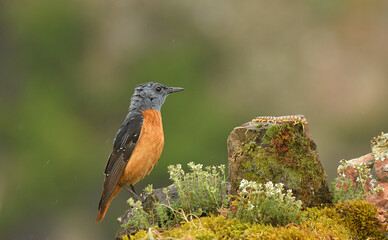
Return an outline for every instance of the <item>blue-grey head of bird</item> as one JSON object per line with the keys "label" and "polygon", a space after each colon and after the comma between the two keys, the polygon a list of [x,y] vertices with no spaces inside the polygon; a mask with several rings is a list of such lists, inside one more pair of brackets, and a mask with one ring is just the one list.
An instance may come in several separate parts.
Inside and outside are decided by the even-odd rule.
{"label": "blue-grey head of bird", "polygon": [[133,95],[131,98],[131,103],[128,111],[136,111],[134,110],[141,111],[150,109],[154,109],[160,111],[163,104],[167,96],[172,93],[182,91],[185,89],[178,87],[168,87],[162,84],[155,82],[147,82],[149,83],[144,83],[137,86]]}

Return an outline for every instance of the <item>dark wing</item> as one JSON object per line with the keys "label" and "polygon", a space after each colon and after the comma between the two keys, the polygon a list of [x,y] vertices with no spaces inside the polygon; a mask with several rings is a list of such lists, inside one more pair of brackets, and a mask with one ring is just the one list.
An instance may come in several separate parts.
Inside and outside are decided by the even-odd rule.
{"label": "dark wing", "polygon": [[141,112],[130,112],[126,117],[123,124],[118,131],[114,140],[114,144],[112,153],[110,155],[104,172],[105,176],[103,191],[99,206],[104,206],[109,199],[123,172],[129,160],[139,138],[141,132],[143,121],[143,116]]}

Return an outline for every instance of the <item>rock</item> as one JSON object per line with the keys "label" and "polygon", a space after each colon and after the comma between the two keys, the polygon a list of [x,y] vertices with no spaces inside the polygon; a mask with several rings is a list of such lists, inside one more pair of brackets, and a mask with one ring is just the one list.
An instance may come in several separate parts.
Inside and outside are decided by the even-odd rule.
{"label": "rock", "polygon": [[366,199],[366,201],[367,201],[373,204],[377,207],[381,208],[385,211],[388,211],[388,184],[387,182],[381,183],[381,182],[377,184],[384,189],[383,190],[373,195],[368,195]]}
{"label": "rock", "polygon": [[388,134],[381,133],[381,135],[372,139],[371,144],[372,153],[367,154],[358,158],[353,159],[346,161],[346,168],[342,170],[342,166],[340,166],[337,171],[338,175],[344,173],[351,182],[353,186],[357,186],[357,182],[358,174],[355,169],[355,165],[365,164],[365,167],[370,170],[370,175],[373,177],[366,180],[366,191],[369,193],[372,187],[380,186],[383,190],[375,194],[368,194],[365,200],[381,208],[386,212],[388,209]]}
{"label": "rock", "polygon": [[[356,165],[365,164],[367,168],[372,169],[374,164],[374,158],[373,154],[369,153],[370,154],[367,154],[358,158],[347,160],[346,163],[347,166],[345,170],[341,170],[343,169],[340,167],[337,169],[337,173],[338,175],[342,173],[342,171],[353,184],[353,186],[356,186],[357,185],[357,181],[358,174],[355,169],[355,167]],[[369,184],[369,182],[366,183]]]}
{"label": "rock", "polygon": [[299,121],[300,115],[296,115],[298,119],[284,117],[275,119],[268,117],[264,117],[267,121],[262,121],[254,120],[235,128],[228,137],[228,146],[229,176],[231,184],[231,190],[232,194],[236,193],[242,179],[264,183],[270,181],[274,183],[283,183],[286,189],[292,189],[294,196],[298,199],[302,201],[304,206],[313,206],[331,202],[332,197],[327,186],[326,174],[319,160],[316,144],[312,140],[308,130],[307,121]]}

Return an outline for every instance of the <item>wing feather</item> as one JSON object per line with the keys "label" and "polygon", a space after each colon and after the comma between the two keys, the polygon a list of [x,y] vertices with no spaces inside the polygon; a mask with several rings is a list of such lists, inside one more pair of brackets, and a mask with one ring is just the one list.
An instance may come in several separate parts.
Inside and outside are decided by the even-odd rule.
{"label": "wing feather", "polygon": [[119,180],[129,160],[139,138],[141,132],[143,121],[143,116],[141,112],[130,112],[126,117],[122,125],[118,131],[114,140],[113,149],[110,155],[104,172],[105,178],[103,187],[103,191],[99,205],[99,209],[105,206],[109,200],[110,196],[112,195],[113,191]]}

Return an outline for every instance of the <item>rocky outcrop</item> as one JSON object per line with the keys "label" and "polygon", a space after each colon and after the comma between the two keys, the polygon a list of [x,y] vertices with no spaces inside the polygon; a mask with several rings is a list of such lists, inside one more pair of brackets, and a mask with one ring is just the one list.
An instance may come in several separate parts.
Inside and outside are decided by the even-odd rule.
{"label": "rocky outcrop", "polygon": [[[381,135],[372,139],[371,144],[372,153],[370,153],[360,157],[346,161],[345,169],[343,169],[343,166],[340,166],[337,171],[338,174],[345,174],[347,178],[351,181],[352,186],[358,186],[359,173],[357,173],[356,168],[357,165],[364,165],[369,171],[371,176],[366,179],[365,188],[367,194],[366,201],[367,201],[381,208],[386,212],[388,209],[388,134],[381,133]],[[382,187],[382,191],[380,191],[375,194],[371,194],[371,189],[378,186]]]}
{"label": "rocky outcrop", "polygon": [[[326,174],[320,162],[316,145],[310,136],[308,129],[307,120],[299,121],[288,118],[276,118],[263,117],[261,118],[269,121],[260,121],[254,120],[237,127],[233,130],[228,138],[229,177],[231,185],[231,190],[232,194],[236,193],[242,179],[264,183],[270,181],[277,183],[283,183],[285,188],[292,189],[294,196],[303,202],[304,206],[314,206],[323,203],[331,202],[332,197],[329,191],[326,179]],[[284,121],[274,121],[277,119]]]}

